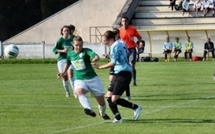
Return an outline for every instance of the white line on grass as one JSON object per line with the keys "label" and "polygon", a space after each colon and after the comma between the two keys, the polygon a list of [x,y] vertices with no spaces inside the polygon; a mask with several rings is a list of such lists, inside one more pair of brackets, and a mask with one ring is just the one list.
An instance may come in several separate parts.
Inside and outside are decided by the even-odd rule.
{"label": "white line on grass", "polygon": [[[204,98],[200,99],[197,99],[188,101],[184,103],[180,103],[178,104],[174,103],[171,105],[166,106],[162,106],[155,110],[149,112],[145,112],[144,115],[150,114],[162,111],[163,110],[171,108],[175,108],[181,105],[189,104],[197,102],[202,101]],[[69,131],[82,128],[86,128],[87,127],[99,125],[104,123],[105,122],[100,122],[98,123],[90,124],[76,127],[64,129],[63,130],[55,131],[48,134],[56,134]],[[204,97],[206,98],[204,99],[214,98],[215,96],[210,96],[208,97]]]}
{"label": "white line on grass", "polygon": [[[173,103],[172,105],[164,106],[160,106],[158,109],[148,112],[143,113],[146,114],[144,115],[150,114],[161,111],[167,109],[180,107],[180,105],[183,105],[197,102],[204,100],[202,99],[194,99],[196,100],[191,100],[184,103],[178,103],[180,104]],[[214,98],[215,96],[208,96],[210,97],[205,97],[205,99]]]}
{"label": "white line on grass", "polygon": [[[152,111],[142,113],[145,115],[150,114],[151,114],[162,111],[166,109],[181,108],[185,108],[190,107],[190,108],[194,107],[199,108],[215,108],[215,106],[200,106],[202,107],[194,106],[181,106],[184,105],[189,104],[201,101],[204,99],[207,99],[214,98],[215,96],[210,96],[208,97],[207,97],[200,99],[191,100],[186,102],[180,103],[174,103],[170,105],[165,106],[161,106],[156,109]],[[68,105],[51,105],[35,104],[0,104],[0,106],[12,106],[29,107],[59,107],[57,108],[62,107],[60,108],[64,107],[66,108],[69,107],[73,107],[74,109],[74,106]],[[90,124],[69,128],[64,129],[57,131],[51,132],[48,134],[56,134],[65,132],[70,131],[77,129],[78,129],[94,126],[99,125],[105,123],[103,122],[100,122],[96,123]],[[155,108],[153,107],[142,107],[145,108]],[[77,108],[80,108],[80,106],[77,106]]]}
{"label": "white line on grass", "polygon": [[[0,104],[0,106],[9,106],[24,107],[39,107],[54,108],[81,108],[81,106],[64,105],[52,105],[36,104]],[[210,108],[215,108],[215,106],[214,105],[208,106],[210,105],[204,106],[180,106],[180,105],[179,103],[176,107],[176,105],[170,106],[172,105],[166,106],[161,106],[158,108],[163,109],[170,109],[185,108],[200,108],[204,109],[205,107],[205,109]],[[159,107],[148,106],[144,106],[144,108],[151,109],[157,108]],[[97,108],[95,105],[93,108]],[[153,111],[151,112],[147,112],[149,113],[153,113]],[[146,114],[148,113],[143,113]]]}

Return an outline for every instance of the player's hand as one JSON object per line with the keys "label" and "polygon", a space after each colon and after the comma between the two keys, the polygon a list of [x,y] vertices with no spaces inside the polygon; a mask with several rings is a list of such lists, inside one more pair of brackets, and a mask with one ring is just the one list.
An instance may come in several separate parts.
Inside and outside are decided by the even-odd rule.
{"label": "player's hand", "polygon": [[57,79],[58,78],[65,76],[65,73],[58,73],[57,75]]}
{"label": "player's hand", "polygon": [[65,47],[62,52],[67,53],[68,51],[67,47],[66,49]]}
{"label": "player's hand", "polygon": [[95,62],[92,62],[91,65],[95,68],[99,69],[99,65]]}
{"label": "player's hand", "polygon": [[110,59],[109,54],[103,54],[104,57],[109,59],[109,57]]}

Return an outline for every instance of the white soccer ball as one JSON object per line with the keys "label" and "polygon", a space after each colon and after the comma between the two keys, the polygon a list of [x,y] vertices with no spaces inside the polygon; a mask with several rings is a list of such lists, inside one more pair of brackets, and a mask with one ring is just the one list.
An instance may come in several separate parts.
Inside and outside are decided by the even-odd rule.
{"label": "white soccer ball", "polygon": [[16,58],[17,57],[19,53],[19,49],[16,45],[12,44],[9,45],[4,48],[4,55],[8,58]]}

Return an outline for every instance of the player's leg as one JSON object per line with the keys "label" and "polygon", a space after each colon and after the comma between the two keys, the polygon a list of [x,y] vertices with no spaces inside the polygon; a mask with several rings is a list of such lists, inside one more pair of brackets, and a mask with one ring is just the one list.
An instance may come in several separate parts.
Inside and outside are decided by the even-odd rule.
{"label": "player's leg", "polygon": [[92,109],[92,107],[86,95],[87,92],[89,91],[87,86],[85,82],[86,81],[80,80],[76,80],[74,81],[75,93],[78,97],[80,103],[84,109],[85,114],[89,115],[93,117],[97,116],[96,115],[96,114]]}
{"label": "player's leg", "polygon": [[192,61],[192,54],[193,50],[191,49],[189,52],[190,61]]}
{"label": "player's leg", "polygon": [[116,81],[116,76],[115,74],[114,80],[111,81],[111,86],[109,87],[107,92],[105,96],[107,101],[109,105],[109,107],[114,115],[116,120],[112,122],[118,123],[116,122],[121,123],[122,122],[120,113],[119,112],[117,105],[114,104],[114,102],[113,104],[111,99],[112,95],[113,89],[115,85]]}
{"label": "player's leg", "polygon": [[[64,89],[66,93],[66,97],[69,97],[70,95],[69,86],[68,75],[66,75],[62,77],[62,81]],[[58,70],[60,72],[62,72],[66,63],[66,59],[63,59],[57,62]]]}
{"label": "player's leg", "polygon": [[91,79],[86,81],[87,86],[89,89],[89,90],[91,93],[95,98],[98,104],[99,114],[102,118],[106,120],[111,118],[106,114],[106,105],[104,97],[104,89],[101,81],[99,77],[97,76]]}
{"label": "player's leg", "polygon": [[136,58],[137,52],[136,54],[136,49],[135,48],[133,49],[128,50],[131,51],[128,53],[130,53],[129,57],[129,61],[132,67],[132,71],[133,85],[136,86],[137,85],[136,82],[136,70],[135,66],[136,62]]}
{"label": "player's leg", "polygon": [[70,66],[67,73],[68,75],[69,80],[71,87],[72,88],[74,97],[77,98],[77,96],[74,91],[74,82],[73,71],[73,67],[71,64]]}
{"label": "player's leg", "polygon": [[184,56],[185,60],[187,60],[187,51],[185,49]]}
{"label": "player's leg", "polygon": [[115,123],[120,123],[122,122],[122,118],[118,109],[117,106],[118,105],[132,109],[136,111],[138,108],[138,117],[136,113],[135,116],[135,120],[139,117],[141,109],[142,109],[141,107],[126,100],[119,97],[123,94],[123,93],[125,90],[125,86],[129,86],[130,82],[131,82],[132,74],[129,72],[119,72],[121,73],[117,74],[113,89],[112,95],[110,99],[109,97],[108,100],[107,100],[109,104],[110,108],[114,114],[115,115],[115,119],[112,121]]}
{"label": "player's leg", "polygon": [[118,75],[117,80],[116,78],[116,83],[113,89],[113,94],[111,98],[112,103],[118,105],[120,105],[124,107],[129,108],[133,110],[134,110],[134,120],[137,120],[139,118],[141,110],[142,110],[142,107],[137,105],[138,104],[135,104],[124,99],[120,98],[120,97],[123,93],[126,88],[127,87],[128,87],[131,81],[131,73],[129,72],[120,72]]}

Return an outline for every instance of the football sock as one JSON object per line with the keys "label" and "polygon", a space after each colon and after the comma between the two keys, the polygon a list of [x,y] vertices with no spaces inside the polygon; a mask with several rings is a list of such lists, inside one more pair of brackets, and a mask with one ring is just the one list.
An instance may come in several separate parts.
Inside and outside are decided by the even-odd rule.
{"label": "football sock", "polygon": [[92,109],[92,108],[88,99],[86,96],[87,95],[82,94],[78,96],[79,101],[82,106],[83,107],[88,109]]}
{"label": "football sock", "polygon": [[126,96],[129,97],[130,97],[130,87],[129,85],[127,89],[126,87]]}
{"label": "football sock", "polygon": [[68,92],[69,94],[69,85],[68,80],[66,81],[62,80],[64,81],[62,81],[65,92]]}
{"label": "football sock", "polygon": [[132,72],[133,78],[134,83],[136,83],[136,70],[135,68]]}
{"label": "football sock", "polygon": [[106,106],[107,105],[102,106],[98,105],[99,112],[101,116],[105,116]]}
{"label": "football sock", "polygon": [[117,105],[121,105],[122,107],[131,108],[129,109],[134,109],[138,108],[138,105],[132,103],[124,99],[120,98],[115,102]]}
{"label": "football sock", "polygon": [[70,84],[74,92],[74,78],[72,76],[70,79],[69,77]]}
{"label": "football sock", "polygon": [[111,98],[110,96],[109,98],[108,96],[107,101],[111,110],[114,115],[116,115],[116,113],[119,113],[118,109],[116,104],[112,103]]}

